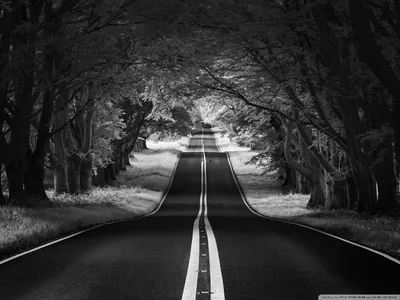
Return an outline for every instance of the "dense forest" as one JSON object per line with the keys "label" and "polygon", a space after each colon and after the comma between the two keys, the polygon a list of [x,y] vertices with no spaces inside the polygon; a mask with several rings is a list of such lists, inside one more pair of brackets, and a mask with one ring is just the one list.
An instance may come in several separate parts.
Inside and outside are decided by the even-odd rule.
{"label": "dense forest", "polygon": [[90,190],[92,183],[102,186],[129,163],[129,154],[151,135],[186,135],[202,117],[259,152],[252,160],[270,170],[277,170],[283,185],[297,192],[311,194],[308,206],[332,209],[348,209],[372,213],[396,213],[399,206],[400,108],[400,2],[393,0],[345,0],[333,1],[311,0],[221,0],[215,1],[71,0],[0,1],[0,160],[2,179],[0,202],[27,205],[48,200],[43,186],[45,170],[52,170],[56,193],[78,193]]}

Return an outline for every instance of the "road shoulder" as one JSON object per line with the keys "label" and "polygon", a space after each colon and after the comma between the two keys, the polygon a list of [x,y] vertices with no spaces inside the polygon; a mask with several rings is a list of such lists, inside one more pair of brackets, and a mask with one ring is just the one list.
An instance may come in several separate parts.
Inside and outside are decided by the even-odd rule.
{"label": "road shoulder", "polygon": [[73,196],[67,194],[54,196],[52,190],[46,191],[52,201],[51,205],[43,207],[27,208],[12,206],[3,207],[0,211],[0,260],[10,257],[51,242],[99,226],[110,223],[138,218],[149,214],[159,207],[161,201],[170,184],[179,155],[186,146],[189,139],[185,138],[171,143],[148,143],[149,149],[135,155],[136,159],[132,161],[126,172],[122,171],[112,186],[101,188],[94,188],[91,193]]}
{"label": "road shoulder", "polygon": [[377,215],[373,216],[352,211],[345,211],[339,210],[333,211],[329,211],[321,209],[307,209],[306,205],[310,195],[293,194],[279,188],[279,183],[276,179],[273,173],[264,174],[262,169],[247,163],[256,152],[252,151],[248,148],[240,147],[234,142],[223,136],[216,134],[221,151],[226,152],[230,159],[234,171],[248,203],[254,211],[264,216],[276,219],[293,222],[299,224],[305,225],[373,249],[388,255],[400,261],[400,224],[398,216],[392,216]]}

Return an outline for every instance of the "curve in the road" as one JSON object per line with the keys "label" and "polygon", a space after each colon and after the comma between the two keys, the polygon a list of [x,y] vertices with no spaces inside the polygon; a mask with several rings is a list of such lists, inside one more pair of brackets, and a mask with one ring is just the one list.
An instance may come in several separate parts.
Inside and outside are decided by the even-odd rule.
{"label": "curve in the road", "polygon": [[[191,140],[186,152],[181,154],[168,194],[159,210],[147,218],[112,224],[91,230],[14,259],[0,265],[0,300],[93,299],[99,300],[166,299],[182,299],[193,247],[199,261],[192,263],[193,269],[209,271],[193,280],[192,291],[196,288],[195,300],[210,299],[218,293],[212,286],[213,266],[212,260],[203,257],[219,257],[220,279],[223,289],[219,299],[257,300],[262,299],[318,299],[319,294],[400,294],[400,287],[396,275],[400,270],[399,265],[372,252],[308,228],[261,217],[250,210],[241,194],[230,165],[227,154],[219,151],[213,133],[208,131],[203,135],[197,134]],[[206,232],[207,243],[203,245],[201,239],[202,232]],[[214,251],[210,246],[213,235],[215,239]],[[193,245],[193,237],[200,242]],[[198,229],[194,235],[194,228]]]}
{"label": "curve in the road", "polygon": [[[107,222],[101,224],[95,225],[89,228],[82,230],[76,232],[68,235],[61,238],[58,238],[52,241],[45,243],[44,244],[22,252],[11,256],[7,258],[0,261],[0,265],[4,264],[10,261],[33,252],[66,240],[89,231],[91,231],[104,226],[118,223],[130,221],[139,219],[147,217],[152,215],[156,213],[160,209],[168,194],[172,184],[173,179],[175,175],[176,169],[182,152],[180,152],[177,157],[173,170],[170,181],[165,192],[164,193],[159,203],[156,208],[152,212],[139,216],[127,219]],[[186,152],[190,143],[190,140],[184,151]]]}
{"label": "curve in the road", "polygon": [[[281,222],[303,227],[320,233],[335,238],[339,240],[361,248],[365,250],[370,251],[387,259],[395,263],[400,265],[400,261],[397,259],[387,254],[377,250],[369,247],[335,235],[317,229],[303,224],[298,223],[266,216],[254,210],[248,201],[242,188],[239,182],[236,174],[232,165],[230,157],[228,153],[226,153],[231,172],[237,187],[245,204],[250,211],[256,215],[263,218],[279,222]],[[216,146],[218,151],[222,152],[218,144],[218,140],[216,138]]]}

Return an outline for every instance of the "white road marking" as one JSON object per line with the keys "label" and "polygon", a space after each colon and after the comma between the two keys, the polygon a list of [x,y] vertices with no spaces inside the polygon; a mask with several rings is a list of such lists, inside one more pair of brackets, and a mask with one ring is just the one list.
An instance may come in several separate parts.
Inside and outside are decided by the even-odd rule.
{"label": "white road marking", "polygon": [[[289,221],[274,218],[263,215],[254,210],[250,205],[247,200],[239,184],[232,166],[229,153],[224,152],[227,158],[233,178],[235,182],[240,193],[242,199],[245,204],[251,212],[260,217],[270,220],[289,224],[306,228],[331,237],[352,245],[374,253],[383,257],[395,263],[400,264],[400,260],[397,259],[387,254],[381,252],[377,250],[371,248],[346,239],[317,229],[309,226]],[[218,145],[218,139],[214,139],[216,140],[216,145],[219,151],[222,152]]]}
{"label": "white road marking", "polygon": [[[202,132],[202,138],[201,142],[202,146],[201,173],[201,185],[200,206],[198,214],[193,226],[193,230],[191,250],[190,254],[188,271],[186,277],[182,300],[196,300],[196,294],[199,269],[199,242],[200,238],[204,238],[208,237],[209,263],[210,263],[210,287],[211,291],[201,291],[200,294],[210,294],[210,300],[225,300],[223,281],[218,252],[215,236],[207,216],[207,190],[206,165],[204,143],[204,136]],[[204,216],[204,223],[206,234],[199,236],[199,222],[202,215]],[[202,241],[201,245],[206,245],[208,244]],[[200,270],[200,272],[208,272],[208,270]],[[204,213],[202,208],[203,202],[204,200]],[[202,254],[202,256],[207,256],[207,254]]]}
{"label": "white road marking", "polygon": [[152,215],[156,213],[161,207],[164,201],[169,193],[171,186],[175,176],[176,169],[182,153],[187,151],[189,145],[192,139],[190,138],[186,147],[184,151],[180,152],[177,158],[172,174],[169,184],[166,191],[157,207],[153,212],[140,216],[127,219],[108,222],[94,226],[84,230],[82,230],[64,237],[55,240],[34,248],[15,255],[0,261],[0,265],[1,265],[18,258],[28,254],[39,250],[52,245],[71,238],[82,234],[89,231],[105,226],[118,223],[141,219]]}
{"label": "white road marking", "polygon": [[[205,188],[204,197],[204,217],[206,228],[206,230],[209,242],[208,246],[209,250],[210,274],[210,294],[211,292],[210,300],[225,300],[223,280],[220,263],[217,245],[216,241],[215,236],[210,223],[208,219],[207,196],[207,182],[206,178],[207,174],[207,170],[206,159],[204,159],[204,178],[205,176],[204,184]],[[204,158],[205,158],[205,151],[203,139],[203,134],[202,137],[202,146]]]}
{"label": "white road marking", "polygon": [[[198,278],[199,264],[199,253],[200,249],[199,244],[200,237],[199,234],[199,223],[202,213],[203,213],[202,208],[203,195],[204,191],[203,186],[203,175],[201,178],[201,185],[200,202],[198,214],[195,220],[193,227],[192,241],[191,246],[191,250],[189,258],[189,264],[182,296],[182,300],[196,300],[196,294]],[[201,162],[201,169],[203,173],[203,162]]]}

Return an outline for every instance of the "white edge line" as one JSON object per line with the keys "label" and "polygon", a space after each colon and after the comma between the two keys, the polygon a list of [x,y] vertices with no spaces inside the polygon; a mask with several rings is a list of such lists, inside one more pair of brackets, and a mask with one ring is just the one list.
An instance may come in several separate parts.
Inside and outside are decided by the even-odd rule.
{"label": "white edge line", "polygon": [[[201,187],[200,200],[200,204],[199,211],[194,223],[193,228],[192,240],[190,254],[189,259],[188,270],[186,276],[185,283],[181,300],[196,300],[196,295],[198,278],[199,258],[199,253],[200,249],[199,242],[200,237],[199,234],[199,222],[202,212],[202,206],[203,192],[202,183]],[[203,162],[201,162],[201,173],[203,170]],[[203,184],[203,177],[201,180]]]}
{"label": "white edge line", "polygon": [[[245,204],[251,212],[258,216],[270,220],[290,224],[302,227],[331,237],[347,243],[356,246],[374,253],[379,255],[400,265],[400,260],[397,259],[387,254],[381,252],[377,250],[371,248],[346,239],[317,229],[309,226],[289,221],[279,219],[266,216],[259,213],[252,208],[248,202],[236,177],[236,174],[233,169],[231,162],[229,153],[223,152],[226,154],[232,175],[240,193],[242,199]],[[218,145],[218,141],[216,138],[216,142],[217,148],[221,151]]]}
{"label": "white edge line", "polygon": [[207,234],[209,243],[208,242],[209,253],[210,275],[210,300],[224,300],[225,298],[223,279],[222,274],[216,239],[210,223],[208,219],[207,196],[207,182],[206,178],[207,174],[207,167],[204,143],[202,139],[203,148],[204,164],[204,185],[205,189],[204,196],[204,208],[205,206],[204,216]]}
{"label": "white edge line", "polygon": [[44,248],[71,238],[84,233],[101,227],[118,223],[126,222],[140,219],[151,216],[157,212],[161,207],[168,194],[175,176],[176,169],[181,155],[182,153],[187,151],[191,140],[190,138],[186,147],[183,152],[181,151],[177,157],[170,181],[166,191],[163,196],[157,208],[153,211],[147,214],[140,216],[133,217],[128,219],[112,221],[97,225],[89,228],[69,235],[55,240],[34,248],[12,256],[0,261],[0,265],[1,265],[33,252],[37,251]]}

